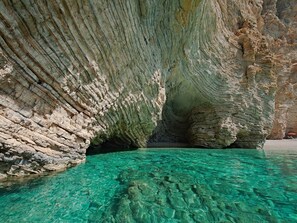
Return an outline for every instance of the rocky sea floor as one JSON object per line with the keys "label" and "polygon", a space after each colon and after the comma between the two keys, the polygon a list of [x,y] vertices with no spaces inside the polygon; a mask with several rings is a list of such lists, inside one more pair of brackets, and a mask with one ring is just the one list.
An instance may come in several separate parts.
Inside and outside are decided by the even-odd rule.
{"label": "rocky sea floor", "polygon": [[284,152],[276,151],[250,150],[211,150],[189,149],[150,149],[127,152],[122,152],[89,156],[86,163],[71,169],[65,172],[32,180],[11,186],[0,185],[0,222],[109,222],[137,223],[144,222],[168,223],[181,222],[297,222],[297,152],[291,151]]}

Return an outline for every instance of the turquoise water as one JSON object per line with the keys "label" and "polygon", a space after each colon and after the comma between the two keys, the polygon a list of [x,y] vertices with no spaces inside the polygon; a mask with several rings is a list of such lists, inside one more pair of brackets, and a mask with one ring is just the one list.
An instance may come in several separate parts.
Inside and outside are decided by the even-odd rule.
{"label": "turquoise water", "polygon": [[9,187],[0,186],[0,222],[93,222],[121,222],[125,223],[156,222],[166,222],[170,223],[181,222],[297,222],[297,153],[268,152],[253,150],[203,150],[185,149],[163,150],[152,149],[145,150],[104,154],[89,156],[86,163],[58,174],[28,181],[21,184]]}

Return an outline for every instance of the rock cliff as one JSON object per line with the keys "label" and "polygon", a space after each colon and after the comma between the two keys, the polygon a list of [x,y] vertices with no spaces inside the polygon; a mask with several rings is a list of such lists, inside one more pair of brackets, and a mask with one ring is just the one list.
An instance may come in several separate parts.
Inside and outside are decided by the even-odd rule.
{"label": "rock cliff", "polygon": [[[86,150],[90,144],[94,147],[117,147],[123,149],[158,143],[184,143],[188,145],[219,148],[230,147],[257,148],[262,146],[273,125],[273,138],[278,134],[280,120],[296,126],[294,103],[290,96],[286,117],[281,109],[283,104],[283,88],[292,96],[296,89],[296,5],[286,0],[149,0],[130,0],[126,1],[90,0],[54,0],[50,1],[2,0],[0,4],[0,144],[0,179],[10,175],[24,175],[66,168],[84,161]],[[274,121],[275,93],[277,112]]]}
{"label": "rock cliff", "polygon": [[264,33],[269,39],[270,49],[278,58],[281,65],[277,70],[277,84],[278,86],[275,101],[275,116],[272,130],[269,138],[274,139],[283,139],[289,131],[297,132],[297,4],[293,1],[283,0],[281,1],[271,0],[265,2],[263,13],[263,16],[266,26]]}

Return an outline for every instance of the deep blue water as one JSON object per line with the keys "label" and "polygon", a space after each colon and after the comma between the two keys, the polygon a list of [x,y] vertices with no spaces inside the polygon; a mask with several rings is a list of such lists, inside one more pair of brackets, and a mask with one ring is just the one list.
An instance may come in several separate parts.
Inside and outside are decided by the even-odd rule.
{"label": "deep blue water", "polygon": [[86,163],[61,173],[32,180],[8,187],[0,185],[0,222],[93,222],[121,222],[125,223],[154,222],[166,222],[171,223],[180,222],[297,222],[297,152],[266,152],[259,150],[210,150],[188,149],[151,149],[127,152],[122,152],[89,156]]}

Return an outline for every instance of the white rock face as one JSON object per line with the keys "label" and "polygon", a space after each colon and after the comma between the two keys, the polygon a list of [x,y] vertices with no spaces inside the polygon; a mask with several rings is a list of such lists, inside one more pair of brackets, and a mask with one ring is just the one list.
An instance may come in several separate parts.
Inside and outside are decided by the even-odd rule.
{"label": "white rock face", "polygon": [[[280,31],[266,21],[277,16],[277,1],[219,0],[141,0],[115,1],[100,0],[78,1],[11,1],[5,0],[0,2],[0,90],[0,176],[23,175],[66,168],[84,161],[86,150],[92,141],[93,146],[143,147],[151,143],[185,143],[190,145],[220,148],[231,146],[249,148],[261,147],[271,130],[274,112],[274,103],[278,74],[282,61],[278,57],[284,53],[275,51],[276,43],[282,40],[278,32],[287,31],[289,26],[279,26]],[[293,21],[295,7],[288,5],[282,11],[294,10],[287,15]],[[283,72],[281,76],[287,78],[288,72]],[[291,31],[296,33],[296,25]]]}

